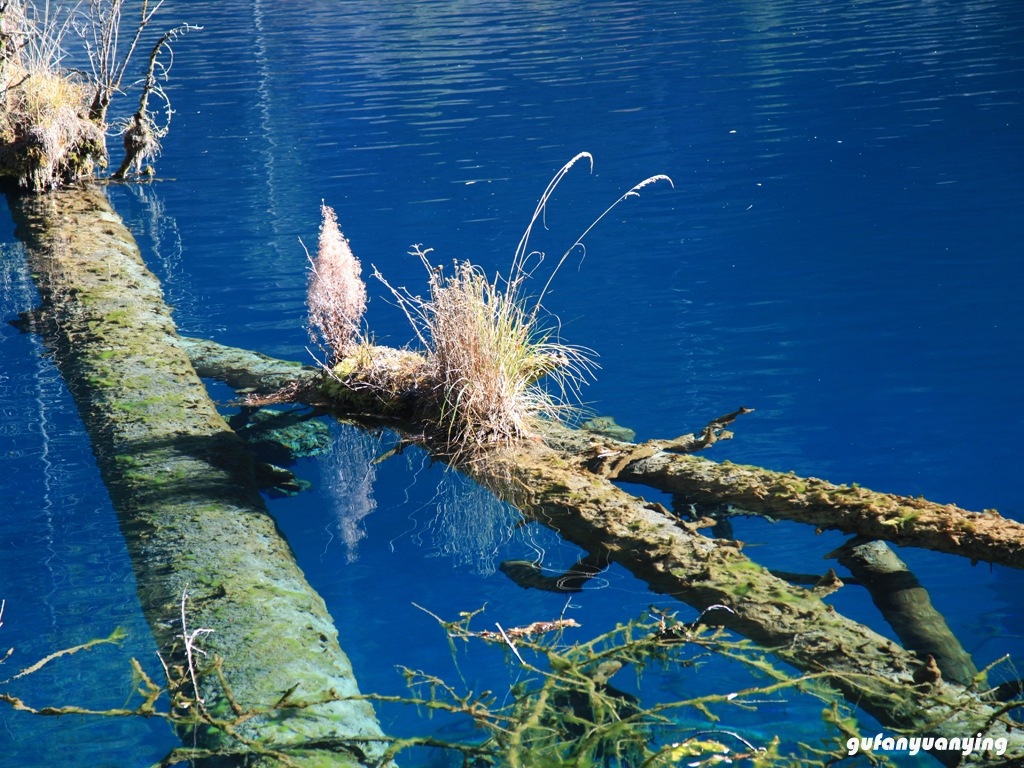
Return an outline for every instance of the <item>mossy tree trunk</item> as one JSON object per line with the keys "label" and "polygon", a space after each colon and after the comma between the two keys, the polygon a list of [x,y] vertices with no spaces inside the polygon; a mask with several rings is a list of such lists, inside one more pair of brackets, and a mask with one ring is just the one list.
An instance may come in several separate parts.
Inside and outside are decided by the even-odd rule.
{"label": "mossy tree trunk", "polygon": [[[272,709],[290,691],[287,702],[321,702],[359,693],[353,672],[322,599],[308,584],[254,486],[250,455],[216,410],[180,342],[157,280],[144,266],[133,238],[97,188],[60,190],[43,196],[8,198],[44,303],[34,318],[85,422],[102,476],[110,493],[133,564],[141,604],[167,665],[187,668],[180,604],[186,589],[188,631],[211,629],[196,636],[196,646],[219,658],[235,704],[231,704],[212,675],[199,687],[209,713],[230,720],[238,710],[274,710],[237,725],[238,736],[272,746],[300,765],[357,765],[381,753],[380,731],[371,706],[363,701],[330,701],[307,707]],[[223,753],[246,752],[242,742],[214,729],[202,728],[181,735],[200,748]],[[280,765],[274,756],[214,757],[210,765]]]}
{"label": "mossy tree trunk", "polygon": [[945,679],[968,686],[978,677],[978,671],[971,657],[951,631],[942,615],[934,608],[929,595],[903,561],[883,542],[855,538],[845,544],[835,553],[840,564],[847,568],[864,588],[868,590],[875,605],[896,633],[904,647],[924,658],[931,657]]}
{"label": "mossy tree trunk", "polygon": [[[953,505],[874,491],[854,485],[837,485],[821,479],[768,470],[759,467],[714,462],[702,457],[659,451],[628,462],[616,476],[619,480],[647,485],[684,497],[694,503],[727,504],[751,512],[887,541],[902,546],[919,547],[1016,568],[1024,568],[1024,524],[1001,517],[995,510],[972,512]],[[608,445],[608,450],[620,450],[624,446]]]}
{"label": "mossy tree trunk", "polygon": [[[801,671],[829,673],[831,684],[847,698],[877,718],[885,727],[914,733],[961,737],[980,733],[1009,740],[1005,757],[939,753],[934,756],[949,766],[984,760],[986,765],[1013,765],[1024,749],[1024,734],[999,703],[986,699],[983,679],[969,680],[970,660],[957,657],[959,683],[945,681],[920,657],[842,615],[821,600],[818,592],[789,584],[746,557],[739,542],[702,536],[697,523],[684,522],[657,503],[649,503],[613,484],[612,476],[638,478],[634,463],[656,455],[662,448],[619,443],[612,446],[603,438],[553,425],[542,437],[478,455],[460,467],[486,487],[521,510],[526,517],[544,525],[588,551],[587,563],[620,563],[652,588],[701,610],[725,605],[708,613],[705,620],[723,625],[755,641]],[[268,392],[292,376],[294,385],[272,397],[332,406],[339,415],[387,414],[389,425],[423,435],[421,405],[412,398],[376,398],[356,376],[339,380],[305,369],[298,373],[291,362],[277,367],[267,358],[201,341],[186,340],[198,370],[249,391]],[[393,350],[378,349],[378,380],[382,366],[395,359],[393,392],[416,390],[397,381],[404,371],[417,369]],[[735,467],[701,460],[701,469],[727,488]],[[676,450],[708,443],[706,437],[690,436],[667,442]],[[791,483],[811,482],[789,475],[779,475]],[[856,495],[861,499],[873,493],[862,489]],[[615,461],[616,472],[608,472],[609,460]],[[716,499],[713,493],[705,492],[705,501]],[[838,488],[838,499],[849,489]],[[435,450],[436,458],[450,458]]]}

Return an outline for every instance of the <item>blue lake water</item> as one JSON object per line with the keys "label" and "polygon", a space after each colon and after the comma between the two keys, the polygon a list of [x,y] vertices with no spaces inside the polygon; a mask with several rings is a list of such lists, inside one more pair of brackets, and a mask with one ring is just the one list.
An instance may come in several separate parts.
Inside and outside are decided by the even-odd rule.
{"label": "blue lake water", "polygon": [[[315,245],[321,200],[334,207],[356,254],[395,284],[422,291],[426,275],[408,247],[421,242],[438,260],[469,259],[491,271],[505,269],[550,175],[580,150],[594,154],[594,173],[578,165],[558,190],[533,244],[555,258],[614,200],[642,178],[664,172],[675,184],[649,186],[603,221],[558,276],[544,304],[561,320],[564,339],[597,351],[601,368],[584,393],[589,409],[637,430],[638,439],[681,435],[740,405],[756,408],[710,456],[1024,517],[1020,471],[1024,369],[1024,215],[1024,6],[1017,1],[871,0],[864,2],[364,2],[312,0],[306,3],[170,1],[162,14],[167,24],[188,20],[205,28],[177,42],[168,90],[175,112],[155,183],[108,190],[166,291],[181,331],[287,358],[308,359],[305,323],[306,246]],[[540,558],[555,569],[574,563],[578,550],[532,528],[510,531],[511,513],[470,484],[412,454],[367,469],[389,440],[338,427],[335,452],[294,467],[314,490],[269,504],[311,583],[326,599],[364,691],[401,692],[396,664],[453,674],[444,634],[413,602],[447,617],[488,604],[485,622],[523,623],[558,616],[566,598],[523,591],[494,570],[499,560]],[[0,500],[0,597],[6,599],[0,645],[17,649],[3,671],[124,625],[128,643],[68,659],[19,689],[35,703],[121,703],[131,689],[128,656],[153,658],[153,643],[137,605],[128,557],[72,402],[36,338],[0,327]],[[900,550],[978,664],[1024,653],[1023,574],[914,550]],[[0,710],[0,765],[148,766],[174,743],[159,724],[37,720]],[[791,525],[739,519],[734,526],[752,557],[771,567],[820,573],[841,537]],[[614,568],[572,600],[567,612],[596,634],[652,604],[677,607]],[[755,739],[812,727],[820,707],[796,702],[730,716],[724,724]],[[35,304],[34,290],[5,214],[0,288],[5,321]],[[371,282],[368,322],[378,342],[400,345],[413,341],[406,319]],[[847,614],[891,635],[864,595],[848,587],[830,599]],[[502,678],[504,661],[476,648],[461,665],[472,681]],[[454,728],[383,710],[385,729]],[[667,675],[663,694],[682,696],[694,680]]]}

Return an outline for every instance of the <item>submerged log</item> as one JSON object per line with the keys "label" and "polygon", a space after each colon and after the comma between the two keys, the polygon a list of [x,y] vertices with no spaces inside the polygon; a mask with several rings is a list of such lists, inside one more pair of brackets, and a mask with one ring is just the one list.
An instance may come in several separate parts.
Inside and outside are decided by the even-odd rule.
{"label": "submerged log", "polygon": [[978,677],[978,671],[970,656],[948,626],[944,618],[933,606],[929,595],[903,561],[884,542],[853,539],[832,553],[843,566],[847,568],[868,591],[875,605],[896,633],[904,647],[925,658],[933,658],[944,678],[968,686]]}
{"label": "submerged log", "polygon": [[[180,638],[185,634],[180,603],[187,588],[189,633],[200,629],[195,646],[221,658],[232,701],[211,676],[195,692],[215,716],[229,720],[240,712],[272,710],[237,725],[237,733],[287,754],[291,765],[360,765],[381,754],[380,730],[370,703],[331,700],[359,693],[356,681],[324,602],[307,582],[254,486],[250,454],[215,409],[180,342],[157,280],[145,267],[132,237],[99,190],[86,188],[8,199],[44,302],[35,323],[78,406],[105,483],[110,493],[134,568],[140,602],[167,666],[187,669],[189,661]],[[200,728],[181,735],[199,748],[227,754],[245,750],[241,742],[213,729]],[[209,765],[281,766],[277,757],[235,755],[232,760],[214,756]],[[323,702],[306,707],[272,709],[284,703]]]}
{"label": "submerged log", "polygon": [[[617,487],[605,473],[594,472],[593,438],[553,425],[546,439],[525,440],[505,449],[496,448],[459,467],[487,488],[520,509],[527,519],[543,524],[590,553],[587,562],[619,563],[655,590],[707,612],[703,621],[721,624],[767,648],[780,659],[805,672],[825,674],[832,686],[887,727],[913,733],[960,737],[978,733],[1007,740],[1006,756],[1024,752],[1024,734],[1006,712],[984,698],[980,679],[963,686],[930,674],[929,662],[837,612],[813,591],[786,583],[743,555],[741,542],[703,537],[696,524],[684,522],[657,503],[649,503]],[[365,417],[373,408],[372,397],[358,377],[309,376],[276,397],[323,405],[329,403],[343,414]],[[233,385],[240,384],[236,372],[246,369],[246,351],[218,349],[216,356],[203,358],[202,351],[216,348],[208,342],[186,341],[200,371]],[[388,413],[392,426],[416,434],[421,426],[414,421],[419,406],[408,398],[400,401],[385,396],[375,411]],[[942,751],[935,756],[946,765],[966,764],[983,758]],[[395,378],[420,368],[406,359],[392,366]],[[1015,761],[988,754],[986,765],[1015,765]],[[394,391],[415,392],[416,386],[395,386]],[[390,352],[392,361],[414,354]],[[252,389],[252,376],[242,379]],[[219,369],[217,361],[232,363]]]}
{"label": "submerged log", "polygon": [[[589,551],[625,567],[657,592],[669,595],[703,611],[720,604],[728,609],[712,611],[704,619],[725,626],[767,648],[778,658],[805,672],[824,672],[835,689],[890,728],[947,735],[981,732],[1008,738],[1016,755],[1024,748],[1024,735],[1009,718],[999,719],[998,709],[979,699],[976,690],[937,679],[923,685],[917,682],[925,661],[860,624],[843,617],[810,590],[790,585],[743,555],[741,542],[708,539],[699,533],[697,525],[681,521],[659,505],[633,496],[606,480],[598,480],[586,470],[587,460],[557,452],[542,443],[526,442],[505,456],[497,456],[475,477],[535,520]],[[960,764],[960,755],[942,754],[936,756],[948,765]]]}
{"label": "submerged log", "polygon": [[[815,478],[724,461],[718,462],[691,455],[732,434],[722,431],[734,418],[751,410],[743,408],[711,422],[698,434],[634,444],[584,430],[569,429],[557,424],[548,424],[541,438],[555,450],[569,455],[590,457],[586,468],[598,477],[654,487],[689,503],[733,507],[735,511],[808,524],[823,530],[836,530],[861,537],[967,557],[972,560],[1024,569],[1024,523],[1002,517],[996,510],[970,511],[956,506],[867,489],[856,484],[842,485]],[[373,418],[417,419],[420,414],[418,404],[412,397],[381,400],[355,377],[344,384],[334,377],[323,377],[320,370],[199,339],[184,340],[202,376],[223,379],[240,392],[269,394],[286,387],[293,390],[284,397],[347,409],[351,413]],[[367,354],[373,355],[399,379],[419,370],[414,353],[373,346]],[[394,391],[401,391],[401,383],[396,381]]]}

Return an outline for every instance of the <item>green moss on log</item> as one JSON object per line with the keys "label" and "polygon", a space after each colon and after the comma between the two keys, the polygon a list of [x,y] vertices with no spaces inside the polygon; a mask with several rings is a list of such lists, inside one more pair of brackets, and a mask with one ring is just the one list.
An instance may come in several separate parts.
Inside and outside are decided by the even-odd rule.
{"label": "green moss on log", "polygon": [[[156,278],[145,267],[131,236],[97,189],[80,189],[9,200],[44,302],[39,325],[87,426],[102,475],[112,497],[134,567],[141,603],[159,645],[172,663],[183,664],[179,602],[186,587],[193,598],[189,604],[189,625],[215,630],[203,637],[202,648],[222,658],[224,672],[238,705],[247,710],[268,709],[296,684],[294,699],[316,701],[359,693],[353,673],[322,599],[309,586],[261,500],[252,479],[252,463],[246,448],[216,411],[179,340]],[[370,704],[336,701],[254,718],[238,728],[241,735],[282,746],[381,735]],[[313,751],[293,758],[297,765],[355,765],[357,753]],[[223,732],[215,732],[199,745],[211,749],[238,748]],[[203,691],[211,708],[227,705],[213,685]],[[263,757],[245,765],[277,765],[277,761]],[[361,748],[372,756],[373,744]]]}

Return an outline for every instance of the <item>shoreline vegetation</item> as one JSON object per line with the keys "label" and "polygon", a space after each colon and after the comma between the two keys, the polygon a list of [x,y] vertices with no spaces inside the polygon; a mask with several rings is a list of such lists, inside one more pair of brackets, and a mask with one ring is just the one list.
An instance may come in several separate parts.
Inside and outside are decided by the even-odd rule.
{"label": "shoreline vegetation", "polygon": [[[932,751],[942,765],[1014,765],[1024,750],[1024,734],[1014,716],[1021,684],[990,687],[904,564],[883,543],[917,546],[1015,568],[1024,567],[1024,527],[987,509],[981,513],[692,455],[726,438],[746,407],[712,420],[698,433],[638,444],[564,424],[576,392],[593,372],[588,351],[564,343],[541,304],[558,269],[609,211],[665,176],[646,178],[615,201],[562,255],[535,298],[526,292],[545,256],[529,249],[530,234],[563,176],[591,155],[580,153],[559,170],[543,192],[506,273],[489,277],[470,262],[455,262],[450,272],[430,261],[428,248],[412,247],[427,269],[427,299],[379,279],[409,318],[420,351],[374,346],[361,323],[366,294],[359,263],[326,204],[309,286],[310,334],[326,356],[318,370],[178,335],[157,280],[146,268],[130,234],[94,182],[107,164],[107,109],[162,2],[126,4],[140,13],[119,46],[125,0],[88,3],[84,16],[90,74],[71,76],[61,68],[63,38],[78,21],[28,2],[0,2],[0,176],[43,301],[25,325],[42,336],[83,417],[135,569],[140,601],[161,651],[167,683],[158,684],[141,672],[138,709],[95,714],[166,717],[192,747],[174,751],[161,765],[380,765],[411,744],[460,749],[465,757],[518,765],[543,764],[549,748],[582,759],[662,766],[687,758],[709,766],[725,753],[716,741],[649,743],[655,712],[613,694],[609,680],[622,666],[668,657],[668,646],[708,643],[771,675],[779,687],[813,687],[843,744],[858,734],[839,697],[901,735],[999,742],[1001,752]],[[451,639],[471,637],[503,646],[542,683],[501,718],[491,704],[461,696],[442,681],[409,671],[410,686],[434,691],[417,704],[467,714],[490,735],[485,742],[458,745],[388,738],[378,726],[372,703],[386,698],[360,693],[323,600],[310,588],[259,495],[252,455],[211,403],[200,377],[226,381],[254,408],[296,402],[373,429],[385,425],[400,436],[393,454],[414,443],[586,552],[577,567],[559,579],[540,576],[532,563],[503,563],[502,570],[522,587],[569,591],[615,561],[651,587],[697,610],[698,620],[686,625],[662,614],[626,624],[647,634],[614,638],[615,655],[596,642],[564,646],[562,620],[488,634],[438,619]],[[833,554],[873,599],[903,645],[837,613],[823,598],[844,585],[833,569],[821,576],[774,574],[753,561],[724,532],[730,514],[760,514],[843,531],[855,537]],[[168,29],[153,42],[135,115],[120,126],[126,157],[109,179],[144,178],[168,126],[154,120],[149,99],[166,102],[160,55],[193,24]],[[622,489],[618,480],[658,488],[676,498],[675,511]],[[744,743],[753,765],[787,764],[775,746]],[[72,714],[75,708],[34,708],[13,694],[0,693],[10,706],[43,714]],[[797,669],[798,676],[776,674],[765,653]]]}
{"label": "shoreline vegetation", "polygon": [[[173,25],[152,42],[146,66],[139,82],[137,109],[127,118],[110,122],[108,115],[114,96],[125,93],[125,79],[146,33],[163,5],[163,0],[91,0],[73,5],[38,3],[27,0],[1,0],[0,5],[0,185],[37,193],[79,181],[95,181],[109,165],[107,134],[120,135],[125,155],[109,179],[115,181],[154,175],[149,162],[160,154],[160,141],[167,133],[173,112],[163,84],[169,75],[170,47],[179,37],[202,28],[189,23]],[[66,41],[74,39],[85,52],[89,68],[80,70],[64,67]],[[125,13],[134,13],[133,22],[126,21]]]}

